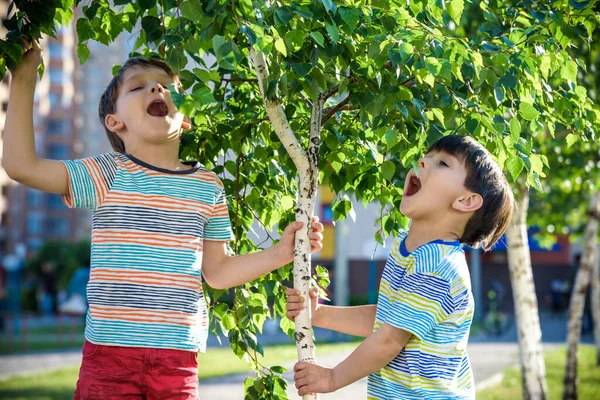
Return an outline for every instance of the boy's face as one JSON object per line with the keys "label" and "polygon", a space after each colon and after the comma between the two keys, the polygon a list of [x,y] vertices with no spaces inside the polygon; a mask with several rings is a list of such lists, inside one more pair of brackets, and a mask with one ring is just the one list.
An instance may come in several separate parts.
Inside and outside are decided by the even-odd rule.
{"label": "boy's face", "polygon": [[134,142],[143,142],[155,144],[160,144],[167,141],[178,140],[181,127],[189,128],[189,124],[184,121],[184,116],[176,108],[171,100],[170,93],[167,89],[167,85],[174,85],[175,81],[167,72],[159,68],[151,68],[131,67],[123,73],[115,114],[109,114],[105,120],[107,127],[112,131],[117,133],[126,144]]}
{"label": "boy's face", "polygon": [[447,212],[458,210],[463,211],[470,211],[462,208],[461,201],[467,201],[472,194],[464,185],[467,173],[464,163],[457,158],[444,152],[430,152],[418,161],[418,177],[414,170],[410,170],[405,181],[404,193],[399,210],[406,216],[412,219],[432,219],[443,218]]}

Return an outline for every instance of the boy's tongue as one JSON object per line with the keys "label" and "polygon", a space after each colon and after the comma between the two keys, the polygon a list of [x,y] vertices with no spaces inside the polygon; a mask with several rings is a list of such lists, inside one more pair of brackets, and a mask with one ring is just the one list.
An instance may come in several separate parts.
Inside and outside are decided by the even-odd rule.
{"label": "boy's tongue", "polygon": [[162,101],[154,101],[149,105],[147,109],[147,113],[153,116],[158,117],[164,117],[168,115],[168,108],[166,104]]}
{"label": "boy's tongue", "polygon": [[411,176],[405,195],[407,196],[411,196],[417,193],[421,188],[421,184],[419,179],[415,176]]}

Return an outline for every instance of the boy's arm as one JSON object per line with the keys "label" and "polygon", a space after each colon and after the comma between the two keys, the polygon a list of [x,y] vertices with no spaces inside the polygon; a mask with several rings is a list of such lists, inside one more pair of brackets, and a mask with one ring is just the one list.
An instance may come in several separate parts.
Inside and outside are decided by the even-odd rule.
{"label": "boy's arm", "polygon": [[294,378],[299,395],[310,393],[326,393],[335,391],[352,383],[370,374],[378,371],[392,361],[404,347],[410,338],[411,333],[384,323],[378,331],[366,338],[350,356],[332,369],[309,363],[297,363],[294,368],[295,373]]}
{"label": "boy's arm", "polygon": [[[368,336],[372,333],[375,320],[377,307],[374,305],[370,305],[351,307],[341,307],[322,305],[318,303],[318,287],[313,287],[309,290],[312,321],[313,326],[324,328],[351,335],[364,337]],[[285,292],[287,297],[286,312],[286,316],[293,321],[305,307],[304,299],[300,295],[300,291],[289,287]]]}
{"label": "boy's arm", "polygon": [[34,140],[33,113],[34,95],[37,76],[37,70],[41,57],[41,51],[39,45],[34,40],[32,49],[25,43],[26,52],[21,63],[13,73],[4,132],[2,161],[4,169],[10,178],[32,188],[51,193],[63,194],[68,192],[68,178],[66,169],[62,162],[53,160],[42,160],[37,157]]}
{"label": "boy's arm", "polygon": [[[237,286],[254,280],[267,273],[292,261],[294,250],[295,232],[303,228],[303,223],[296,221],[286,227],[279,242],[267,249],[259,252],[238,256],[228,256],[225,241],[203,240],[203,253],[202,270],[204,278],[207,284],[216,289],[223,289]],[[312,230],[308,235],[311,245],[311,252],[319,251],[322,247],[322,237],[323,225],[319,223],[317,218],[313,218]]]}
{"label": "boy's arm", "polygon": [[349,307],[338,307],[334,306],[320,305],[312,319],[313,325],[319,327],[332,330],[343,333],[356,336],[367,337],[373,334],[377,305],[369,305]]}

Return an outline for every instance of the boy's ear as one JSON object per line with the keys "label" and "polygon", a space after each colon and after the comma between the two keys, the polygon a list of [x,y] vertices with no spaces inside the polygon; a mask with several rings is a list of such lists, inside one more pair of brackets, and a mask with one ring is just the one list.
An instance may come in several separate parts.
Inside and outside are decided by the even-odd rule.
{"label": "boy's ear", "polygon": [[192,127],[190,118],[188,116],[184,116],[182,124],[182,126],[181,126],[183,130],[188,130]]}
{"label": "boy's ear", "polygon": [[105,124],[107,128],[111,131],[115,133],[117,133],[122,130],[125,126],[125,124],[117,118],[115,114],[107,114],[105,118]]}
{"label": "boy's ear", "polygon": [[469,193],[456,199],[452,205],[455,210],[463,212],[474,212],[481,208],[483,204],[483,200],[482,196],[476,193],[469,192]]}

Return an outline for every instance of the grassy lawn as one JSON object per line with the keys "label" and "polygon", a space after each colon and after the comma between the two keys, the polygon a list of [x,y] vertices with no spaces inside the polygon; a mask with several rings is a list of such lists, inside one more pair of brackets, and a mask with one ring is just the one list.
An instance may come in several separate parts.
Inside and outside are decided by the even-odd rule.
{"label": "grassy lawn", "polygon": [[[0,381],[0,399],[25,400],[53,400],[72,399],[78,374],[79,366],[64,368],[55,371],[13,378],[5,381]],[[248,365],[233,354],[227,346],[222,348],[209,348],[207,352],[199,356],[199,379],[203,380],[234,373],[243,373],[250,372]],[[279,365],[295,361],[297,356],[295,345],[278,345],[266,347],[263,361],[264,365]],[[317,349],[318,353],[323,355],[346,350],[354,349],[359,343],[353,341],[352,343],[318,344]]]}
{"label": "grassy lawn", "polygon": [[[596,366],[596,359],[594,347],[590,345],[583,345],[579,347],[578,356],[578,398],[584,400],[600,399],[600,366]],[[490,387],[477,392],[477,400],[518,400],[522,399],[521,386],[521,378],[518,368],[511,368],[506,371],[503,381],[496,386]],[[545,358],[549,396],[549,400],[558,400],[562,398],[563,384],[563,380],[566,358],[566,350],[563,346],[561,349],[547,352]]]}

